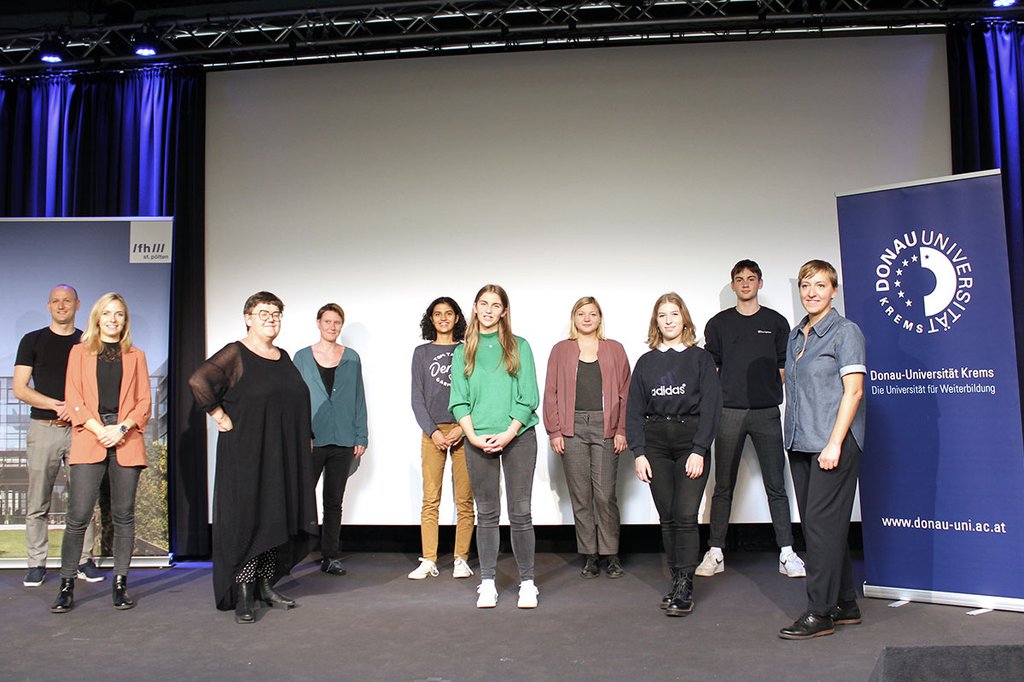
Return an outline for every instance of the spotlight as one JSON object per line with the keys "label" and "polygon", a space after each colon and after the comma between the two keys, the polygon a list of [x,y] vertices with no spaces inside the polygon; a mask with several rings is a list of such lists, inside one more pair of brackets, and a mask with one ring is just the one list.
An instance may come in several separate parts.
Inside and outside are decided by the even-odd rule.
{"label": "spotlight", "polygon": [[1015,5],[1017,0],[992,0],[992,6],[995,8],[1004,8],[1009,7]]}
{"label": "spotlight", "polygon": [[150,57],[156,55],[158,51],[159,38],[151,27],[146,27],[133,37],[134,51],[136,55],[144,57]]}
{"label": "spotlight", "polygon": [[53,64],[63,62],[63,57],[64,47],[62,43],[58,38],[51,36],[46,36],[39,44],[37,48],[40,60],[44,62]]}

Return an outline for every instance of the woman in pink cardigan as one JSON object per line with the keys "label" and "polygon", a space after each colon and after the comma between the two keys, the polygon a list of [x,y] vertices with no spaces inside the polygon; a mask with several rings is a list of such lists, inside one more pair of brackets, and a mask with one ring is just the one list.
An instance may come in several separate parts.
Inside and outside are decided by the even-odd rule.
{"label": "woman in pink cardigan", "polygon": [[549,355],[543,406],[544,424],[549,436],[552,450],[561,456],[573,508],[578,550],[586,559],[580,576],[593,579],[600,575],[600,556],[607,557],[606,573],[610,579],[624,575],[618,555],[620,518],[616,495],[618,455],[627,447],[625,433],[625,411],[630,378],[629,361],[621,344],[605,338],[602,314],[598,302],[592,297],[582,297],[574,304],[570,318],[569,338],[556,344]]}
{"label": "woman in pink cardigan", "polygon": [[132,344],[129,313],[124,298],[115,292],[101,297],[93,307],[80,343],[72,348],[67,367],[65,399],[73,429],[69,460],[69,475],[72,481],[65,534],[63,538],[60,593],[50,609],[54,613],[67,613],[74,605],[74,587],[86,526],[91,518],[101,482],[105,475],[109,477],[114,538],[113,547],[114,563],[113,607],[124,611],[136,605],[126,591],[128,570],[134,545],[134,517],[136,492],[141,470],[147,466],[144,433],[151,411],[151,395],[148,369],[144,353]]}

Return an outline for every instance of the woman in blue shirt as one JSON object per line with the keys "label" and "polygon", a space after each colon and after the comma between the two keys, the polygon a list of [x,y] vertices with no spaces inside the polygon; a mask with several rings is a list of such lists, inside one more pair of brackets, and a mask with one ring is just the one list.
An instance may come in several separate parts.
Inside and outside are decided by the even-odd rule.
{"label": "woman in blue shirt", "polygon": [[838,278],[835,268],[827,262],[813,259],[802,266],[797,277],[801,302],[807,314],[789,335],[785,371],[786,407],[784,437],[807,548],[807,611],[791,625],[778,632],[783,639],[804,639],[833,634],[835,624],[854,624],[862,622],[852,576],[847,540],[863,442],[865,408],[862,398],[866,366],[864,337],[857,325],[840,315],[831,305],[837,294]]}
{"label": "woman in blue shirt", "polygon": [[323,517],[320,540],[322,557],[321,571],[333,575],[344,575],[346,570],[339,558],[340,530],[343,498],[347,481],[355,459],[363,456],[367,445],[367,416],[360,357],[355,351],[338,342],[345,318],[343,309],[335,303],[328,303],[319,309],[316,318],[321,340],[297,352],[294,361],[309,389],[312,413],[313,451],[313,481],[323,475]]}

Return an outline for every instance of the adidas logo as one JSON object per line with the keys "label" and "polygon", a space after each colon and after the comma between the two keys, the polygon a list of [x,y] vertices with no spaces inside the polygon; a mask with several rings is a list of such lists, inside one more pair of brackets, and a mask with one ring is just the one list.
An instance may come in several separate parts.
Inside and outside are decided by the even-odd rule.
{"label": "adidas logo", "polygon": [[676,386],[659,386],[651,390],[651,397],[662,396],[685,395],[686,391],[686,384],[683,383]]}

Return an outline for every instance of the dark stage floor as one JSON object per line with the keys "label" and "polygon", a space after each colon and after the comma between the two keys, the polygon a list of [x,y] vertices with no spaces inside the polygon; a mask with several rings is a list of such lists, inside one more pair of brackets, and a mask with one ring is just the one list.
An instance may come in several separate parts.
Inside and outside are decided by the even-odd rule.
{"label": "dark stage floor", "polygon": [[111,607],[109,581],[96,585],[77,583],[75,610],[56,616],[47,611],[60,583],[53,569],[41,589],[22,587],[23,571],[0,571],[0,680],[384,680],[400,682],[452,680],[868,680],[884,646],[1024,644],[1024,614],[1000,612],[968,617],[966,608],[915,604],[890,609],[887,601],[862,599],[863,625],[843,627],[833,636],[802,642],[781,641],[775,632],[800,614],[805,604],[803,582],[778,575],[774,553],[733,553],[727,556],[727,570],[714,578],[697,578],[695,612],[687,618],[667,618],[657,604],[668,583],[659,554],[626,555],[624,579],[581,580],[575,555],[539,554],[536,563],[541,606],[533,611],[517,609],[513,559],[503,554],[499,567],[500,600],[496,610],[475,609],[477,579],[452,580],[450,557],[437,578],[411,582],[404,575],[416,566],[415,556],[403,554],[356,554],[346,557],[347,577],[320,574],[317,564],[305,563],[279,587],[301,603],[294,611],[261,610],[256,625],[236,625],[232,613],[214,610],[209,567],[134,570],[129,579],[138,607],[121,613]]}

